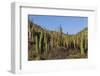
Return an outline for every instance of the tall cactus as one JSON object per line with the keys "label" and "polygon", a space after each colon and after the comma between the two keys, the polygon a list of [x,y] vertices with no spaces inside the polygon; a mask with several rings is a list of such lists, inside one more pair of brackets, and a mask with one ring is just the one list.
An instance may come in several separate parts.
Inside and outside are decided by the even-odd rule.
{"label": "tall cactus", "polygon": [[39,50],[41,53],[42,49],[42,44],[43,46],[42,42],[43,36],[43,32],[41,31],[40,35],[39,46]]}
{"label": "tall cactus", "polygon": [[79,43],[79,37],[80,36],[76,35],[76,40],[77,48],[77,50],[80,44]]}
{"label": "tall cactus", "polygon": [[39,51],[39,45],[38,36],[36,36],[36,51],[37,55]]}
{"label": "tall cactus", "polygon": [[76,49],[76,41],[75,36],[73,39],[74,49]]}
{"label": "tall cactus", "polygon": [[88,43],[86,35],[87,31],[85,34],[85,45],[84,49],[86,50],[87,48],[87,43],[88,45],[87,41]]}
{"label": "tall cactus", "polygon": [[46,34],[45,35],[44,39],[45,49],[46,54],[48,50],[48,46]]}
{"label": "tall cactus", "polygon": [[60,45],[61,47],[63,42],[62,39],[63,41],[62,36],[62,30],[63,32],[61,25],[61,23],[59,28],[60,36]]}
{"label": "tall cactus", "polygon": [[54,46],[54,34],[52,32],[51,37],[51,48],[55,47]]}
{"label": "tall cactus", "polygon": [[81,55],[84,55],[84,51],[83,42],[83,34],[81,37],[80,48]]}
{"label": "tall cactus", "polygon": [[48,48],[47,37],[46,39],[45,46],[46,50],[46,54],[48,52]]}

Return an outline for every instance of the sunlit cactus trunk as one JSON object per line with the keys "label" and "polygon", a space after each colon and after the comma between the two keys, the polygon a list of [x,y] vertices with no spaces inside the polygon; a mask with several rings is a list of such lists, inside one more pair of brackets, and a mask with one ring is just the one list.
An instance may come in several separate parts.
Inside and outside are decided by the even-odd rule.
{"label": "sunlit cactus trunk", "polygon": [[38,36],[36,36],[36,51],[37,55],[39,51],[39,45]]}
{"label": "sunlit cactus trunk", "polygon": [[28,27],[28,38],[31,39],[31,29],[29,24]]}
{"label": "sunlit cactus trunk", "polygon": [[86,31],[85,36],[85,45],[84,49],[86,50],[88,45],[88,40],[86,35],[87,33]]}
{"label": "sunlit cactus trunk", "polygon": [[54,37],[53,39],[54,36],[52,32],[51,39],[51,48],[55,47],[54,46]]}
{"label": "sunlit cactus trunk", "polygon": [[83,34],[81,37],[80,47],[80,51],[81,55],[84,55],[84,51],[83,42]]}
{"label": "sunlit cactus trunk", "polygon": [[66,41],[66,48],[68,48],[68,41]]}
{"label": "sunlit cactus trunk", "polygon": [[58,46],[60,46],[60,33],[58,33]]}
{"label": "sunlit cactus trunk", "polygon": [[48,46],[46,34],[45,33],[44,39],[45,49],[45,53],[49,52],[48,51]]}
{"label": "sunlit cactus trunk", "polygon": [[46,50],[46,54],[48,52],[48,48],[47,37],[46,39],[45,46]]}
{"label": "sunlit cactus trunk", "polygon": [[56,46],[59,47],[59,33],[57,33],[56,38],[57,36]]}
{"label": "sunlit cactus trunk", "polygon": [[66,41],[64,41],[63,44],[64,48],[66,45]]}
{"label": "sunlit cactus trunk", "polygon": [[61,47],[63,43],[62,39],[63,31],[62,33],[63,30],[61,26],[61,25],[60,23],[59,32],[59,37],[60,45]]}
{"label": "sunlit cactus trunk", "polygon": [[32,37],[31,38],[33,42],[34,40],[34,30],[32,30],[31,35],[32,33]]}
{"label": "sunlit cactus trunk", "polygon": [[75,46],[76,42],[75,38],[73,39],[74,49],[76,49],[76,44]]}
{"label": "sunlit cactus trunk", "polygon": [[79,38],[80,37],[76,36],[76,46],[77,50],[79,46]]}
{"label": "sunlit cactus trunk", "polygon": [[66,48],[68,48],[69,40],[68,36],[66,39]]}
{"label": "sunlit cactus trunk", "polygon": [[40,53],[42,51],[42,47],[43,43],[42,45],[43,36],[43,32],[41,30],[40,36],[39,45],[39,49]]}
{"label": "sunlit cactus trunk", "polygon": [[33,36],[34,38],[33,32],[32,30],[31,35],[31,39],[33,42]]}

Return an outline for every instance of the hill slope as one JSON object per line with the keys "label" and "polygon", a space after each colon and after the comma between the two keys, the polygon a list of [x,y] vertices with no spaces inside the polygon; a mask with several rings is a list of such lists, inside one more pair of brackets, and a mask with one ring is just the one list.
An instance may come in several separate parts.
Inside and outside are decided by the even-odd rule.
{"label": "hill slope", "polygon": [[50,31],[46,29],[45,29],[38,25],[31,22],[29,22],[28,27],[28,59],[31,60],[36,60],[51,59],[58,59],[73,58],[85,58],[87,57],[88,43],[88,29],[87,27],[82,30],[76,34],[74,35],[65,34],[62,32],[63,30],[60,25],[59,30],[60,31]]}

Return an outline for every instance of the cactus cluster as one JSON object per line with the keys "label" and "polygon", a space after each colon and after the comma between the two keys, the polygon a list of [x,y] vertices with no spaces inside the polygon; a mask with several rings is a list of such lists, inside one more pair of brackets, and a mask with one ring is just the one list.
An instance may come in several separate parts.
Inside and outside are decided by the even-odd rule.
{"label": "cactus cluster", "polygon": [[[34,60],[38,60],[41,59],[42,56],[47,56],[43,58],[46,59],[48,58],[47,54],[48,55],[51,49],[52,50],[53,48],[57,49],[55,48],[59,48],[63,47],[67,49],[66,51],[71,50],[69,49],[74,50],[72,49],[76,50],[80,50],[79,52],[81,56],[85,55],[87,52],[88,48],[88,44],[87,31],[85,32],[79,32],[78,34],[74,35],[69,35],[67,31],[67,34],[65,34],[64,35],[63,30],[60,24],[60,27],[58,28],[59,30],[55,32],[53,31],[50,32],[50,31],[42,29],[39,29],[39,27],[34,27],[38,25],[36,25],[33,23],[33,27],[31,26],[31,28],[29,27],[28,26],[29,30],[28,28],[29,33],[28,33],[29,35],[28,36],[31,42],[28,43],[31,43],[33,50],[31,50],[33,54],[30,54],[32,55],[28,58],[31,59],[32,59],[32,56]],[[31,23],[29,26],[31,25],[32,25]]]}

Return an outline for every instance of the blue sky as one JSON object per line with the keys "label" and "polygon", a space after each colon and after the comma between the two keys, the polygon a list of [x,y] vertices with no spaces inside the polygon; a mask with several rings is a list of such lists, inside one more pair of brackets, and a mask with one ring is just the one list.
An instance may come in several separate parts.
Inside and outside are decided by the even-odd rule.
{"label": "blue sky", "polygon": [[74,16],[57,16],[43,15],[29,15],[28,18],[29,20],[39,25],[44,28],[48,29],[49,30],[55,31],[56,29],[56,32],[61,24],[61,28],[62,27],[64,33],[68,33],[67,32],[70,34],[75,34],[84,28],[88,26],[88,17],[84,17]]}

